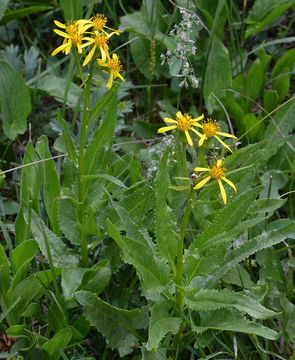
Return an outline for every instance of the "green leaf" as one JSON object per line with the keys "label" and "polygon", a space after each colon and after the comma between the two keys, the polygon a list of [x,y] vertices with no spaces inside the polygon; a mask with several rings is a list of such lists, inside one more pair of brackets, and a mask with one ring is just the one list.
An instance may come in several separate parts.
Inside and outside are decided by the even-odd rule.
{"label": "green leaf", "polygon": [[170,182],[169,177],[167,170],[167,163],[169,152],[169,147],[167,147],[162,157],[155,179],[155,198],[156,204],[154,218],[155,216],[155,228],[156,240],[160,257],[171,264],[176,256],[177,252],[177,245],[179,237],[177,230],[177,225],[176,220],[172,211],[167,205],[166,200],[167,195]]}
{"label": "green leaf", "polygon": [[54,266],[62,268],[65,266],[78,263],[78,258],[75,256],[70,254],[69,248],[50,230],[36,213],[32,210],[32,215],[31,224],[32,232],[41,250],[45,257],[48,257],[44,238],[43,231],[44,231],[47,237],[49,244]]}
{"label": "green leaf", "polygon": [[83,14],[83,0],[61,0],[61,6],[63,10],[65,19],[69,21],[75,19],[77,19],[82,18]]}
{"label": "green leaf", "polygon": [[0,4],[0,20],[1,20],[6,10],[9,0],[2,0]]}
{"label": "green leaf", "polygon": [[62,103],[65,101],[65,95],[67,87],[69,87],[67,94],[66,104],[72,108],[72,109],[76,109],[78,103],[82,93],[82,89],[78,87],[73,81],[69,86],[66,79],[59,76],[50,75],[46,75],[39,79],[37,85],[39,89],[44,91],[55,98],[56,100]]}
{"label": "green leaf", "polygon": [[2,293],[6,293],[9,287],[10,279],[10,270],[8,260],[5,252],[1,244],[0,245],[0,288]]}
{"label": "green leaf", "polygon": [[294,67],[295,57],[295,49],[291,49],[287,51],[280,57],[280,58],[275,65],[272,71],[271,78],[274,79],[285,73],[287,71],[292,71],[293,67]]}
{"label": "green leaf", "polygon": [[117,185],[126,189],[127,189],[126,185],[121,181],[113,176],[112,176],[108,174],[97,174],[93,175],[86,175],[82,177],[85,179],[95,179],[102,178],[108,180],[113,183]]}
{"label": "green leaf", "polygon": [[255,125],[257,124],[259,120],[255,115],[251,113],[246,113],[242,119],[242,122],[246,131],[252,127],[252,126],[257,125],[246,135],[248,136],[251,143],[254,143],[260,140],[263,140],[264,130],[264,124],[262,123]]}
{"label": "green leaf", "polygon": [[246,21],[249,25],[246,31],[245,38],[247,39],[248,37],[261,31],[268,25],[276,18],[282,14],[290,7],[294,5],[294,0],[276,0],[275,2],[271,0],[257,0],[254,4]]}
{"label": "green leaf", "polygon": [[50,360],[59,360],[61,356],[60,351],[65,349],[67,345],[70,341],[72,337],[72,332],[71,328],[65,328],[56,334],[48,341],[46,343],[42,345],[42,349],[46,352]]}
{"label": "green leaf", "polygon": [[31,102],[29,90],[20,74],[13,69],[7,62],[0,61],[0,86],[2,122],[3,131],[10,140],[14,140],[18,134],[23,134],[27,127],[27,118],[31,111]]}
{"label": "green leaf", "polygon": [[[31,206],[39,215],[39,192],[41,184],[40,183],[40,169],[38,164],[29,166],[22,168],[21,183],[21,193],[20,191],[21,206],[15,222],[16,244],[19,244],[29,238],[29,229],[28,224],[25,220],[24,213],[24,208]],[[31,140],[30,139],[26,147],[25,152],[23,163],[24,165],[39,160],[39,158],[34,148]]]}
{"label": "green leaf", "polygon": [[117,308],[105,302],[92,293],[84,291],[80,291],[76,293],[76,299],[83,307],[83,311],[87,320],[89,321],[91,325],[96,327],[98,331],[102,333],[106,338],[108,346],[119,351],[120,356],[122,357],[132,352],[131,344],[138,343],[137,339],[140,338],[136,330],[146,328],[148,324],[148,315],[147,308],[139,309],[125,310]]}
{"label": "green leaf", "polygon": [[238,313],[228,310],[222,309],[209,312],[202,312],[201,319],[203,325],[197,325],[192,321],[192,329],[199,334],[202,333],[208,329],[216,329],[214,330],[241,332],[251,334],[255,334],[263,337],[270,340],[275,340],[279,338],[279,334],[273,330],[263,326],[259,323],[255,323],[248,320]]}
{"label": "green leaf", "polygon": [[208,227],[207,229],[200,234],[194,242],[190,245],[190,249],[194,248],[199,247],[206,242],[211,240],[215,236],[225,231],[229,231],[231,230],[240,223],[249,207],[254,201],[259,193],[263,188],[262,186],[258,186],[242,194],[238,197],[231,203],[221,210],[214,220]]}
{"label": "green leaf", "polygon": [[272,89],[277,92],[278,98],[278,102],[282,102],[285,98],[289,91],[290,87],[290,74],[288,74],[288,70],[286,67],[284,72],[287,73],[286,75],[282,76],[282,75],[278,78],[272,81]]}
{"label": "green leaf", "polygon": [[257,213],[261,213],[270,212],[282,207],[287,201],[287,199],[259,199],[255,202],[255,206],[254,209]]}
{"label": "green leaf", "polygon": [[277,313],[264,307],[256,301],[249,297],[241,293],[236,292],[232,292],[226,289],[219,290],[215,290],[201,289],[197,293],[192,295],[188,294],[185,294],[184,299],[184,303],[188,305],[190,309],[200,311],[206,311],[215,310],[223,308],[231,308],[233,307],[242,312],[244,312],[257,319],[267,319],[273,317],[277,315]]}
{"label": "green leaf", "polygon": [[76,209],[71,199],[61,199],[58,214],[59,223],[63,233],[64,233],[67,239],[74,245],[80,245],[80,231],[78,227],[78,220],[76,212]]}
{"label": "green leaf", "polygon": [[2,17],[1,24],[4,24],[12,20],[14,20],[25,17],[29,15],[38,13],[40,12],[52,10],[54,8],[51,6],[35,5],[37,6],[32,6],[24,7],[19,9],[7,11],[7,13]]}
{"label": "green leaf", "polygon": [[50,222],[51,228],[56,235],[59,236],[61,235],[61,231],[59,226],[58,217],[58,211],[59,203],[58,199],[60,195],[60,189],[58,176],[56,171],[55,166],[48,148],[48,139],[44,134],[39,140],[36,145],[36,150],[40,157],[40,159],[51,159],[40,163],[40,169],[43,194],[43,199],[46,211]]}
{"label": "green leaf", "polygon": [[295,101],[291,101],[291,102],[287,104],[278,110],[275,114],[273,118],[275,123],[270,122],[265,132],[265,140],[267,144],[266,151],[273,146],[274,141],[281,138],[281,134],[284,136],[288,135],[293,129],[295,121]]}
{"label": "green leaf", "polygon": [[[45,271],[37,272],[30,276],[25,278],[23,281],[16,286],[11,295],[11,303],[18,301],[16,305],[13,310],[12,314],[14,319],[14,323],[19,323],[19,319],[24,312],[33,301],[39,298],[46,293],[48,288],[50,288],[51,284],[53,280],[51,270],[47,270]],[[60,274],[60,269],[55,269],[56,277]]]}
{"label": "green leaf", "polygon": [[[100,172],[104,172],[108,164],[110,153],[106,150],[112,145],[113,141],[113,136],[117,119],[117,97],[115,92],[108,102],[108,108],[100,126],[96,131],[93,136],[89,144],[86,149],[84,159],[84,164],[83,175],[94,175]],[[90,185],[93,180],[87,180],[85,186],[85,193],[87,193]],[[90,201],[97,201],[92,196]]]}
{"label": "green leaf", "polygon": [[76,265],[69,265],[71,266],[63,267],[61,275],[61,285],[63,292],[64,297],[66,301],[73,299],[76,291],[80,285],[84,274],[87,270],[86,268],[81,268]]}
{"label": "green leaf", "polygon": [[123,245],[123,241],[121,237],[120,230],[113,224],[109,218],[107,218],[107,228],[108,234],[112,239],[116,241],[117,244],[121,249]]}
{"label": "green leaf", "polygon": [[226,273],[234,266],[244,259],[260,250],[265,249],[274,245],[284,240],[289,236],[292,235],[294,236],[295,228],[295,222],[280,229],[266,232],[260,235],[253,239],[249,240],[239,247],[236,248],[229,252],[226,256],[223,263],[209,278],[203,281],[202,286],[204,288],[211,288],[217,284],[220,278]]}
{"label": "green leaf", "polygon": [[265,111],[270,112],[275,109],[279,102],[279,98],[277,92],[274,90],[264,90],[263,99],[263,107],[267,110]]}
{"label": "green leaf", "polygon": [[63,130],[62,135],[69,155],[74,164],[77,165],[76,159],[77,161],[77,155],[74,143],[71,136],[68,126],[68,124],[62,117],[60,107],[57,112],[57,116],[59,123],[62,127]]}
{"label": "green leaf", "polygon": [[205,72],[204,79],[203,92],[206,103],[207,108],[209,113],[212,113],[215,102],[216,101],[212,94],[213,92],[217,97],[221,90],[225,89],[231,86],[232,77],[232,73],[230,60],[228,51],[221,41],[216,35],[212,34],[212,38],[211,45],[208,52],[208,59]]}
{"label": "green leaf", "polygon": [[22,264],[28,260],[31,260],[35,255],[38,249],[38,246],[35,240],[28,240],[23,242],[19,245],[12,251],[10,255],[11,259],[11,264],[14,275],[17,271],[22,265]]}
{"label": "green leaf", "polygon": [[89,269],[84,273],[81,285],[80,284],[79,290],[85,290],[94,293],[98,294],[101,293],[108,284],[110,280],[111,275],[111,271],[110,264],[108,259],[106,259],[101,261],[96,264],[90,269]]}
{"label": "green leaf", "polygon": [[139,229],[137,225],[133,221],[126,210],[119,206],[114,204],[114,206],[124,225],[127,233],[127,237],[122,238],[123,242],[123,252],[124,260],[135,267],[142,279],[142,288],[148,293],[146,296],[158,297],[159,293],[165,289],[169,281],[169,269],[165,264],[161,262],[156,253],[155,246],[147,233],[143,228]]}
{"label": "green leaf", "polygon": [[169,312],[171,305],[167,302],[161,301],[163,302],[158,302],[153,305],[152,309],[150,322],[149,327],[149,334],[148,341],[146,345],[147,350],[150,351],[152,350],[153,352],[158,349],[160,343],[163,337],[168,333],[176,334],[178,331],[183,320],[180,318],[169,316]]}
{"label": "green leaf", "polygon": [[92,121],[97,118],[98,118],[101,113],[111,104],[113,104],[114,98],[116,95],[120,87],[120,83],[116,82],[109,91],[105,93],[105,94],[94,106],[89,113],[88,118],[88,127]]}

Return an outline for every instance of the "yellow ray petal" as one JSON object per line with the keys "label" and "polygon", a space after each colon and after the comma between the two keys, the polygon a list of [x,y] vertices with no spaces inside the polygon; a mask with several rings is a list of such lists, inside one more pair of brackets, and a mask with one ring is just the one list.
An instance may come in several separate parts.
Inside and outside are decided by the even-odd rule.
{"label": "yellow ray petal", "polygon": [[118,72],[116,72],[116,76],[120,78],[124,83],[125,81],[125,80],[122,75]]}
{"label": "yellow ray petal", "polygon": [[214,135],[215,138],[225,147],[231,152],[232,152],[232,151],[229,146],[222,141],[217,135]]}
{"label": "yellow ray petal", "polygon": [[235,186],[229,179],[224,176],[222,176],[221,179],[223,180],[233,188],[236,193],[237,193],[237,190]]}
{"label": "yellow ray petal", "polygon": [[202,137],[203,135],[199,132],[197,131],[193,128],[189,129],[191,130],[199,136]]}
{"label": "yellow ray petal", "polygon": [[70,36],[66,33],[57,29],[54,29],[54,32],[61,36],[66,38],[70,38]]}
{"label": "yellow ray petal", "polygon": [[51,54],[53,56],[54,56],[61,51],[66,48],[68,44],[66,43],[64,44],[63,44],[54,50]]}
{"label": "yellow ray petal", "polygon": [[179,119],[182,117],[182,113],[179,111],[176,113],[176,117]]}
{"label": "yellow ray petal", "polygon": [[239,139],[235,136],[227,133],[221,132],[216,132],[216,134],[226,137],[230,138]]}
{"label": "yellow ray petal", "polygon": [[93,56],[96,49],[96,46],[93,46],[93,47],[85,59],[83,63],[83,66],[87,65],[87,64],[91,59]]}
{"label": "yellow ray petal", "polygon": [[227,202],[226,193],[221,180],[218,178],[217,180],[219,185],[223,201],[224,201],[224,204],[228,203]]}
{"label": "yellow ray petal", "polygon": [[177,121],[170,118],[166,118],[168,117],[164,118],[164,122],[171,123],[177,123]]}
{"label": "yellow ray petal", "polygon": [[192,122],[192,125],[195,126],[196,126],[203,129],[203,125],[202,125],[197,122]]}
{"label": "yellow ray petal", "polygon": [[203,144],[206,138],[206,136],[202,134],[200,139],[199,142],[198,146],[201,147]]}
{"label": "yellow ray petal", "polygon": [[193,121],[199,121],[204,118],[204,114],[202,114],[202,115],[194,119],[191,120]]}
{"label": "yellow ray petal", "polygon": [[72,42],[70,39],[67,44],[67,47],[65,49],[65,53],[67,56],[70,51],[71,50]]}
{"label": "yellow ray petal", "polygon": [[216,163],[217,168],[218,167],[221,167],[223,163],[221,159],[218,159]]}
{"label": "yellow ray petal", "polygon": [[197,171],[210,171],[210,169],[208,168],[200,167],[196,167],[192,170]]}
{"label": "yellow ray petal", "polygon": [[161,133],[177,128],[177,126],[175,125],[171,125],[173,126],[169,126],[163,127],[158,129],[157,133]]}
{"label": "yellow ray petal", "polygon": [[204,186],[211,178],[211,176],[209,176],[207,177],[198,183],[194,188],[194,190],[198,189]]}
{"label": "yellow ray petal", "polygon": [[192,148],[193,144],[192,140],[188,131],[186,129],[185,133],[188,143]]}
{"label": "yellow ray petal", "polygon": [[56,20],[54,20],[54,22],[57,26],[61,28],[66,29],[66,25],[61,23],[62,22],[60,22]]}
{"label": "yellow ray petal", "polygon": [[110,72],[110,76],[107,84],[107,88],[110,89],[112,85],[113,81],[113,74],[114,73]]}

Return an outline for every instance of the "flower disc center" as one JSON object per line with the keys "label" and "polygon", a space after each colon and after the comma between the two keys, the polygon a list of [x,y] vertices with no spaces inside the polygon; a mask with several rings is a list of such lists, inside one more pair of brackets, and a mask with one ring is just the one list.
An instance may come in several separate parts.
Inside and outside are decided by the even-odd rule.
{"label": "flower disc center", "polygon": [[217,121],[212,121],[212,119],[207,119],[207,121],[203,123],[203,131],[205,135],[209,138],[213,136],[218,132],[220,127],[218,123],[215,122]]}
{"label": "flower disc center", "polygon": [[177,120],[177,128],[182,131],[186,131],[190,129],[191,127],[191,118],[188,114],[184,114],[181,118]]}
{"label": "flower disc center", "polygon": [[210,174],[211,178],[215,179],[219,178],[223,176],[226,170],[221,164],[221,166],[213,165],[212,169],[210,170]]}
{"label": "flower disc center", "polygon": [[103,15],[102,14],[98,14],[94,17],[93,22],[93,26],[94,30],[98,31],[102,30],[105,26],[107,22],[107,18]]}
{"label": "flower disc center", "polygon": [[95,39],[95,44],[98,48],[99,47],[103,46],[107,44],[107,37],[103,35],[98,35]]}

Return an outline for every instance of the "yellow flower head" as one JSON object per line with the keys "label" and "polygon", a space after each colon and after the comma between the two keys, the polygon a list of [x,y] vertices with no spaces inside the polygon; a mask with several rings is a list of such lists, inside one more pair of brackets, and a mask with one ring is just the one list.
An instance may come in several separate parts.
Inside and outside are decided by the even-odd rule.
{"label": "yellow flower head", "polygon": [[82,53],[82,42],[83,38],[82,35],[85,31],[85,28],[83,26],[79,25],[77,21],[70,21],[66,23],[68,24],[63,24],[56,20],[54,20],[55,24],[60,28],[65,30],[66,31],[62,31],[58,29],[54,29],[54,32],[63,37],[64,37],[64,39],[63,44],[54,50],[51,55],[53,56],[60,52],[60,51],[65,52],[66,56],[70,52],[72,45],[76,46],[79,54]]}
{"label": "yellow flower head", "polygon": [[205,120],[202,125],[199,124],[195,125],[203,129],[203,134],[200,134],[200,139],[199,144],[200,148],[203,144],[205,140],[208,140],[214,137],[225,147],[230,151],[232,152],[232,151],[229,146],[224,143],[217,135],[219,135],[231,138],[238,139],[235,136],[227,133],[221,132],[219,131],[220,127],[220,125],[214,119],[214,121],[210,118],[206,120]]}
{"label": "yellow flower head", "polygon": [[188,131],[190,130],[194,132],[199,136],[203,136],[199,132],[194,129],[193,126],[200,126],[197,122],[205,117],[204,116],[203,114],[197,118],[193,119],[187,114],[182,114],[179,110],[176,114],[176,120],[169,118],[164,118],[164,122],[168,123],[172,123],[176,125],[172,125],[164,127],[158,129],[157,133],[162,133],[171,130],[176,129],[176,128],[185,133],[187,141],[190,146],[194,146],[190,135]]}
{"label": "yellow flower head", "polygon": [[233,188],[236,193],[237,191],[235,185],[228,179],[225,176],[226,169],[223,165],[222,159],[221,161],[220,159],[212,166],[211,170],[210,168],[197,167],[193,170],[197,172],[202,171],[210,172],[209,173],[210,175],[205,178],[197,184],[194,188],[194,190],[199,189],[205,185],[211,178],[217,180],[219,185],[220,191],[225,205],[227,201],[226,194],[224,187],[221,180],[225,181],[225,182]]}
{"label": "yellow flower head", "polygon": [[91,59],[95,53],[95,49],[99,48],[101,55],[101,59],[98,59],[105,62],[106,58],[110,58],[109,53],[108,41],[109,39],[115,32],[113,32],[107,35],[103,33],[94,33],[95,37],[91,38],[92,37],[85,37],[84,40],[88,40],[88,42],[84,43],[82,46],[83,48],[89,45],[93,44],[93,47],[85,59],[83,63],[83,66],[87,65],[87,64]]}
{"label": "yellow flower head", "polygon": [[123,81],[125,81],[121,74],[120,73],[123,69],[123,67],[117,55],[113,54],[112,58],[108,58],[108,63],[104,60],[97,59],[97,64],[105,69],[102,71],[109,73],[110,75],[107,85],[107,88],[110,89],[112,85],[114,79],[118,77]]}
{"label": "yellow flower head", "polygon": [[107,26],[106,27],[107,19],[103,14],[96,14],[96,15],[88,20],[84,19],[78,20],[78,23],[83,25],[84,26],[86,30],[92,27],[95,32],[101,32],[107,34],[107,32],[103,29],[105,28],[112,31],[117,35],[121,35],[120,34],[121,31],[113,29]]}

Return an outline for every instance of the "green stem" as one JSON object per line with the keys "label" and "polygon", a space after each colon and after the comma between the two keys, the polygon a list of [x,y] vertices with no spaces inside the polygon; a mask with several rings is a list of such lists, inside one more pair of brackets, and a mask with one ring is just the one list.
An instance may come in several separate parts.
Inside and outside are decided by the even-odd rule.
{"label": "green stem", "polygon": [[183,177],[189,178],[188,177],[187,161],[186,152],[186,143],[183,142],[182,144],[183,154]]}
{"label": "green stem", "polygon": [[[179,238],[177,246],[177,254],[176,273],[176,277],[175,281],[176,285],[176,303],[178,307],[181,312],[183,311],[183,258],[184,238],[187,227],[188,222],[192,209],[192,201],[194,194],[193,186],[191,187],[185,211],[183,217],[179,235]],[[176,346],[176,353],[178,357],[180,351],[183,326],[181,326],[179,331],[175,340]]]}
{"label": "green stem", "polygon": [[89,103],[91,84],[94,63],[93,59],[91,62],[89,75],[86,86],[85,93],[85,97],[83,117],[82,121],[81,130],[79,152],[78,164],[79,186],[79,203],[80,203],[78,211],[78,216],[79,222],[81,229],[81,265],[85,267],[89,267],[88,254],[88,248],[86,235],[84,233],[83,229],[83,225],[85,217],[84,204],[84,200],[85,200],[83,176],[84,170],[84,150],[87,131],[88,115],[89,111],[88,106],[89,108]]}
{"label": "green stem", "polygon": [[79,72],[79,75],[81,79],[82,83],[84,83],[85,79],[83,74],[80,62],[78,56],[76,49],[73,50],[74,57],[78,72]]}

